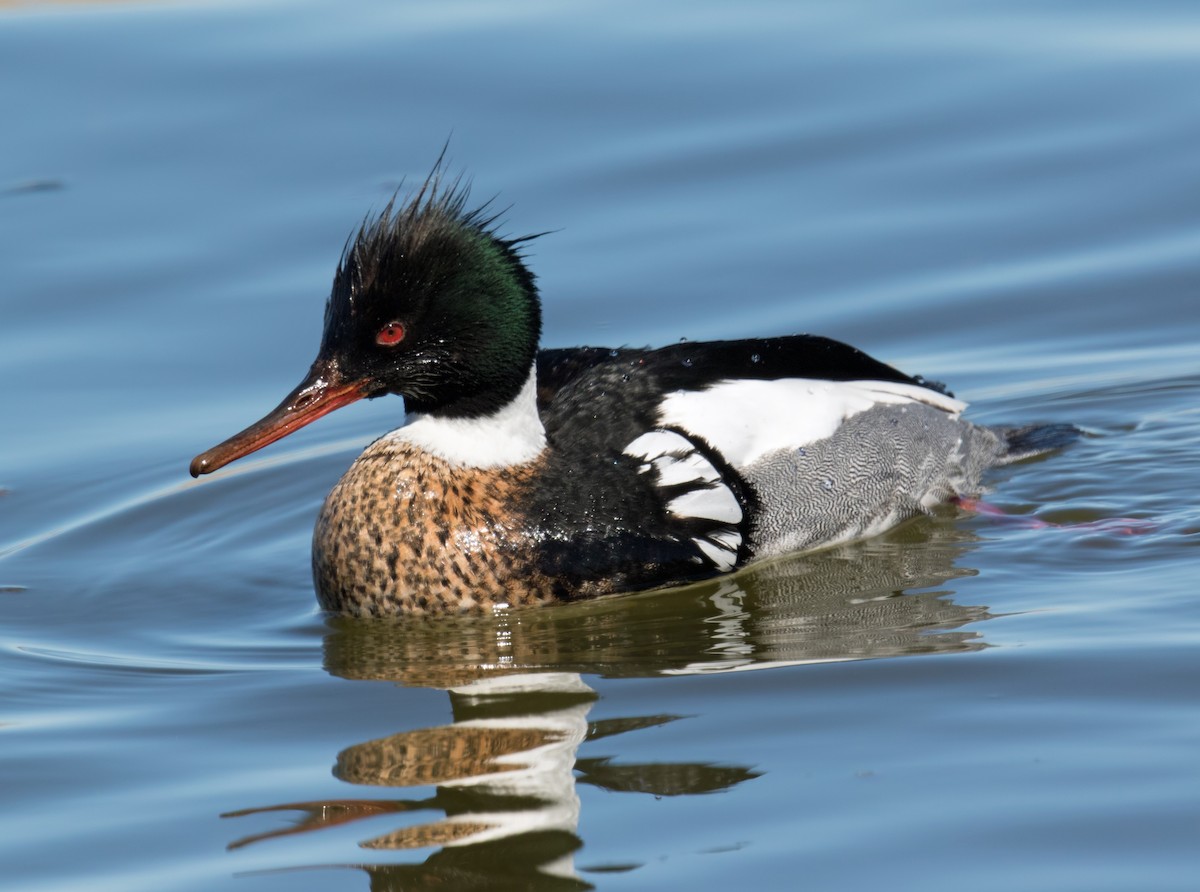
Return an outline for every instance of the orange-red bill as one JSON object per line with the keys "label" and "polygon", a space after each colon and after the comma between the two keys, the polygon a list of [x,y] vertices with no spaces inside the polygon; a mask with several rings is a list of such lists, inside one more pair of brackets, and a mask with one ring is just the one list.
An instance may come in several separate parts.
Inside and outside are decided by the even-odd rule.
{"label": "orange-red bill", "polygon": [[364,381],[343,382],[314,368],[307,378],[267,415],[241,432],[194,458],[190,466],[190,472],[193,477],[212,472],[234,461],[266,446],[333,411],[367,396]]}

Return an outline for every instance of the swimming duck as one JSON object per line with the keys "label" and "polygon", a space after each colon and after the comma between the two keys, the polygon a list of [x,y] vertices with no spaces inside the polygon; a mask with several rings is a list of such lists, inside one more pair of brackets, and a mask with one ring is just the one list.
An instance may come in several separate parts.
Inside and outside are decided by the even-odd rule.
{"label": "swimming duck", "polygon": [[210,473],[353,401],[398,393],[405,400],[405,423],[369,445],[330,492],[318,517],[313,540],[314,581],[319,603],[330,612],[372,616],[481,610],[545,604],[667,585],[727,573],[754,560],[874,535],[950,499],[976,494],[984,470],[1060,446],[1075,432],[1068,425],[991,429],[961,419],[965,405],[940,385],[899,371],[841,342],[813,335],[673,344],[659,349],[597,348],[538,349],[541,324],[540,296],[521,249],[531,237],[505,238],[486,208],[471,209],[462,182],[443,183],[438,167],[412,198],[365,221],[343,252],[328,300],[320,349],[305,379],[268,416],[192,460],[191,475]]}

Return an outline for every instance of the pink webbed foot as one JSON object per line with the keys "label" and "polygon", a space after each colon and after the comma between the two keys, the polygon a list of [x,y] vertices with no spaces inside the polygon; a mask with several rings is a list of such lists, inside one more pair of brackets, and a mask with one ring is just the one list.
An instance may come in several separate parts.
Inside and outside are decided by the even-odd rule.
{"label": "pink webbed foot", "polygon": [[963,510],[1031,529],[1057,529],[1086,530],[1112,533],[1118,535],[1139,535],[1153,532],[1157,527],[1152,521],[1133,518],[1106,518],[1088,522],[1060,524],[1025,515],[1011,515],[996,506],[979,499],[964,497],[957,497],[951,501]]}

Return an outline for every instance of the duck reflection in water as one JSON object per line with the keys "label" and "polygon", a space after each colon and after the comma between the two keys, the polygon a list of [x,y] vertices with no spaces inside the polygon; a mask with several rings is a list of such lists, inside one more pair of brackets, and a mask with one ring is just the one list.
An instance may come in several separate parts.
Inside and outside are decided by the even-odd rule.
{"label": "duck reflection in water", "polygon": [[577,878],[571,856],[582,844],[577,834],[580,806],[576,783],[588,783],[611,790],[669,796],[718,791],[758,775],[742,767],[702,764],[613,765],[608,758],[576,759],[580,744],[673,721],[679,716],[665,715],[588,722],[587,715],[598,695],[575,673],[538,673],[485,678],[449,692],[455,721],[451,725],[409,731],[349,747],[338,756],[334,774],[348,783],[394,787],[435,787],[433,795],[418,799],[315,802],[248,810],[236,814],[295,809],[306,815],[298,826],[236,841],[235,848],[266,838],[304,832],[386,814],[441,812],[445,817],[426,823],[412,823],[360,843],[365,849],[394,851],[441,847],[424,865],[380,865],[369,868],[372,875],[394,874],[395,883],[374,884],[372,888],[412,888],[421,879],[451,889],[502,879],[535,881],[538,889],[590,888]]}
{"label": "duck reflection in water", "polygon": [[[673,796],[722,792],[760,775],[749,767],[720,761],[629,764],[608,753],[627,734],[686,718],[666,714],[587,720],[598,695],[582,676],[644,677],[729,671],[808,663],[975,650],[985,646],[977,633],[961,627],[990,617],[985,608],[956,605],[944,591],[921,591],[974,572],[953,566],[973,537],[961,528],[930,521],[820,555],[763,564],[737,576],[678,590],[529,612],[394,622],[333,619],[325,644],[325,668],[336,676],[446,689],[455,721],[446,726],[409,730],[349,747],[338,754],[334,775],[356,785],[433,789],[422,798],[325,800],[238,810],[227,817],[298,811],[299,823],[241,838],[231,848],[393,814],[396,828],[360,842],[360,847],[381,853],[436,848],[424,862],[363,865],[375,889],[516,887],[548,890],[591,888],[580,872],[635,868],[631,865],[574,865],[579,848],[580,783],[618,792]],[[412,820],[431,811],[440,815],[433,821]]]}

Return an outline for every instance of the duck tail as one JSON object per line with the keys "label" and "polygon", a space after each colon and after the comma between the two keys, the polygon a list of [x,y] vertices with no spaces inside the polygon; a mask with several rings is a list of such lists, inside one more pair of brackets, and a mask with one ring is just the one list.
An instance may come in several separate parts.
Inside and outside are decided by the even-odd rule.
{"label": "duck tail", "polygon": [[993,428],[994,432],[1000,437],[1005,449],[999,460],[998,464],[1008,464],[1031,458],[1062,449],[1072,444],[1083,435],[1082,429],[1070,424],[1036,424],[1011,428]]}

